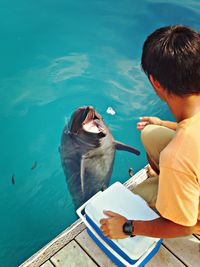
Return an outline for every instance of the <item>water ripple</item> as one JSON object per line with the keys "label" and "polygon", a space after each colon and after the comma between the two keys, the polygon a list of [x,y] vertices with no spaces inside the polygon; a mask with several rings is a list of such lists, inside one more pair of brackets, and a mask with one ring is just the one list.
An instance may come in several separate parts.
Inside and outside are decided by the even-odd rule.
{"label": "water ripple", "polygon": [[[26,114],[30,107],[35,105],[40,106],[46,105],[64,96],[69,92],[66,89],[66,82],[74,78],[83,76],[89,66],[89,61],[87,55],[83,54],[73,54],[62,57],[56,58],[50,62],[47,66],[38,68],[35,67],[16,74],[16,76],[1,81],[0,97],[2,101],[2,105],[0,107],[0,116],[16,115],[20,115],[22,116]],[[10,89],[13,92],[10,95]],[[65,84],[59,85],[65,82]]]}

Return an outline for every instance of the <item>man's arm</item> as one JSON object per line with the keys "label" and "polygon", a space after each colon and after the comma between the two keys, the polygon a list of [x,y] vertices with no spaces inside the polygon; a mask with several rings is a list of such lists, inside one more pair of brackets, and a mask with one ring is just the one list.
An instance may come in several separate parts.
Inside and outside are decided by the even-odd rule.
{"label": "man's arm", "polygon": [[174,122],[161,120],[161,124],[159,125],[166,127],[175,131],[177,128],[177,124],[178,126],[177,122]]}
{"label": "man's arm", "polygon": [[177,224],[173,222],[162,217],[149,221],[133,221],[134,227],[134,235],[139,235],[152,237],[165,238],[171,238],[175,237],[191,235],[194,231],[195,230],[195,226],[190,227]]}
{"label": "man's arm", "polygon": [[177,125],[179,125],[175,122],[167,121],[159,119],[161,118],[155,117],[149,117],[145,116],[147,117],[140,117],[140,122],[137,123],[137,129],[139,130],[143,130],[147,125],[152,124],[166,127],[170,129],[175,130],[177,129]]}
{"label": "man's arm", "polygon": [[[134,230],[133,235],[137,235],[153,237],[160,238],[171,238],[175,237],[191,235],[195,230],[195,226],[190,227],[177,224],[162,217],[156,219],[148,221],[133,221]],[[114,239],[127,238],[127,236],[123,231],[123,226],[127,219],[119,214],[109,211],[104,211],[105,215],[109,216],[109,218],[100,220],[101,227],[100,228],[105,236],[106,236],[111,239]]]}

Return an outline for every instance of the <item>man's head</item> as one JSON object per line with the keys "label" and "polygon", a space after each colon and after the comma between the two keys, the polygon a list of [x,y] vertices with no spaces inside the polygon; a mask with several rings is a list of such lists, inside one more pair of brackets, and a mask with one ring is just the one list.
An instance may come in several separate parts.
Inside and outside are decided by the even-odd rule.
{"label": "man's head", "polygon": [[141,64],[144,71],[148,76],[156,90],[157,85],[165,89],[167,93],[174,94],[178,96],[184,96],[194,94],[200,94],[200,34],[188,27],[179,25],[160,28],[153,32],[146,40],[143,47],[142,60]]}

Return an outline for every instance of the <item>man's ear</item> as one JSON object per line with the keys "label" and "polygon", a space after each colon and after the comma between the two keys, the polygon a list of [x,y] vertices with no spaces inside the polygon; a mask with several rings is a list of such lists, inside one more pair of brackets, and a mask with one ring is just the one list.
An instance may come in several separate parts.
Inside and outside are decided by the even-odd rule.
{"label": "man's ear", "polygon": [[158,90],[159,90],[161,86],[159,82],[155,79],[154,78],[150,73],[149,77],[150,81],[155,89]]}
{"label": "man's ear", "polygon": [[165,91],[159,82],[150,74],[149,77],[149,79],[156,93],[162,100],[166,102],[166,93]]}

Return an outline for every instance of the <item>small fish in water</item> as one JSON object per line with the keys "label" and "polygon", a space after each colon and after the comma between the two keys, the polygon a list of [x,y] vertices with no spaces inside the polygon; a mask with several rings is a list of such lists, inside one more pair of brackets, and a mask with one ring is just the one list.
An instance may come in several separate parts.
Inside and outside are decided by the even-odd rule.
{"label": "small fish in water", "polygon": [[12,176],[12,182],[13,186],[15,183],[15,178],[13,174]]}
{"label": "small fish in water", "polygon": [[132,177],[133,175],[133,169],[131,168],[129,168],[129,176]]}
{"label": "small fish in water", "polygon": [[31,169],[32,170],[34,170],[37,166],[37,162],[35,161],[32,166]]}

